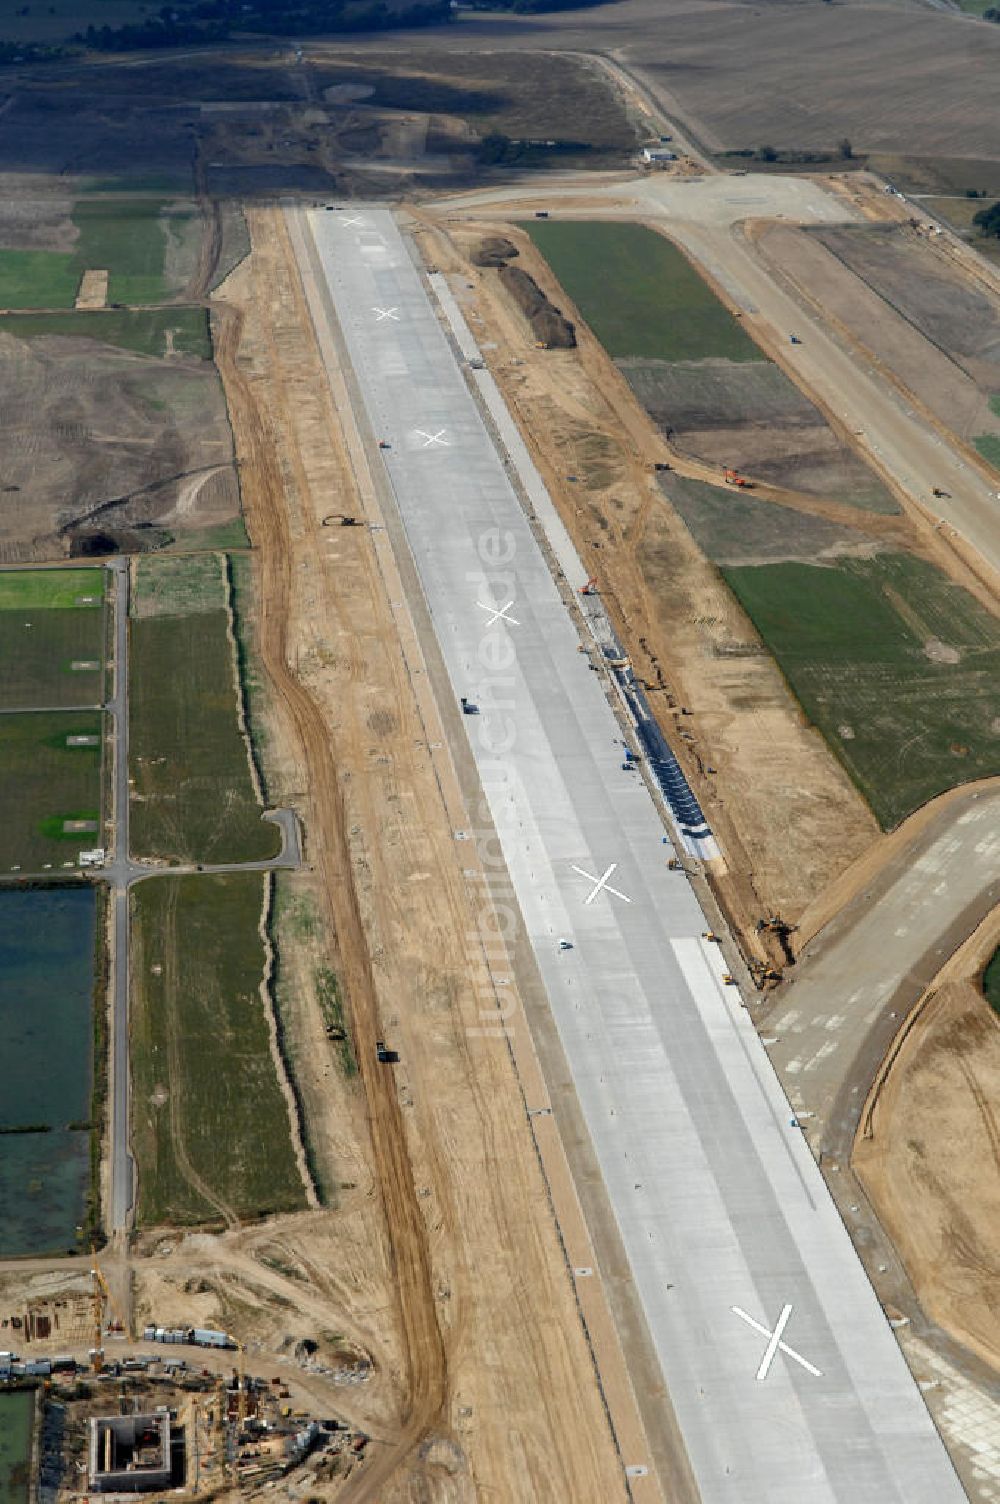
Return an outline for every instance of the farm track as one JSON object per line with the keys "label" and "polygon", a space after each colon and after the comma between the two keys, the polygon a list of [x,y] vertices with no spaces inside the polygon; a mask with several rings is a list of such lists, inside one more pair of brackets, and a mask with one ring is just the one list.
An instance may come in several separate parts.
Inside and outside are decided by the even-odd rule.
{"label": "farm track", "polygon": [[[375,1065],[378,1010],[370,959],[351,871],[343,805],[329,748],[329,737],[319,706],[288,665],[288,623],[292,597],[292,543],[281,473],[269,433],[270,421],[292,424],[288,414],[264,415],[238,363],[244,319],[241,309],[217,301],[216,357],[228,400],[241,469],[244,507],[260,566],[259,650],[266,671],[298,739],[311,795],[315,858],[338,944],[344,986],[368,1112],[374,1163],[387,1225],[398,1304],[404,1368],[403,1424],[399,1435],[341,1495],[355,1502],[372,1498],[396,1474],[442,1414],[446,1393],[447,1363],[435,1308],[426,1230],[417,1197],[394,1077]],[[274,353],[266,306],[259,306],[258,316]],[[271,361],[276,385],[280,384],[280,360]]]}

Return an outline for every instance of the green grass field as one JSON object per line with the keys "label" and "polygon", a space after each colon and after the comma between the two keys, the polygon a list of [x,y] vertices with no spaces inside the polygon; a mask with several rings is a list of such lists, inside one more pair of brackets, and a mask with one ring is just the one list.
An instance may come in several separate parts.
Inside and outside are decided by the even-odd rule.
{"label": "green grass field", "polygon": [[293,1154],[287,1110],[270,1054],[268,1028],[259,989],[264,974],[264,950],[259,930],[265,881],[258,873],[227,876],[161,877],[133,888],[136,981],[132,1004],[133,1140],[139,1175],[138,1219],[141,1225],[184,1224],[299,1210],[306,1204]]}
{"label": "green grass field", "polygon": [[225,584],[221,559],[215,553],[201,553],[169,557],[160,557],[154,561],[144,561],[136,571],[132,597],[133,612],[138,616],[176,616],[202,613],[224,601]]}
{"label": "green grass field", "polygon": [[34,308],[71,308],[75,300],[80,278],[73,268],[71,255],[45,250],[2,249],[0,253],[0,308],[11,309]]}
{"label": "green grass field", "polygon": [[992,956],[983,973],[982,984],[984,994],[991,1007],[1000,1014],[1000,948]]}
{"label": "green grass field", "polygon": [[167,353],[171,330],[174,351],[208,360],[212,352],[207,310],[190,307],[172,307],[152,310],[100,310],[59,313],[10,314],[0,318],[0,331],[25,339],[48,335],[59,335],[91,339],[137,353],[161,357]]}
{"label": "green grass field", "polygon": [[777,661],[806,714],[828,740],[885,830],[892,827],[929,799],[957,784],[996,773],[1000,716],[1000,623],[967,594],[928,564],[902,555],[881,555],[873,559],[844,561],[835,568],[793,563],[725,568],[724,576]]}
{"label": "green grass field", "polygon": [[[66,832],[65,821],[99,821],[101,800],[101,754],[102,716],[98,713],[65,711],[0,714],[0,870],[6,871],[17,864],[24,873],[60,868],[63,862],[75,860],[79,850],[100,843],[99,831]],[[97,737],[97,745],[67,746],[68,736]]]}
{"label": "green grass field", "polygon": [[592,222],[532,221],[522,225],[547,260],[555,276],[601,343],[614,358],[638,357],[671,360],[696,360],[719,357],[735,360],[763,360],[759,350],[678,249],[656,232],[637,225]]}
{"label": "green grass field", "polygon": [[92,610],[103,601],[105,593],[105,573],[103,569],[92,567],[40,570],[0,570],[0,611],[54,609],[79,607]]}
{"label": "green grass field", "polygon": [[0,570],[0,709],[25,708],[56,708],[100,705],[104,698],[103,660],[105,652],[104,571],[94,568],[59,570]]}
{"label": "green grass field", "polygon": [[100,706],[104,698],[104,612],[97,610],[32,610],[0,610],[0,709],[21,708]]}
{"label": "green grass field", "polygon": [[195,208],[179,207],[167,213],[168,201],[161,198],[117,197],[110,199],[86,198],[77,201],[71,213],[78,235],[72,251],[0,249],[0,307],[12,309],[58,309],[73,308],[84,271],[101,269],[109,272],[108,303],[142,304],[162,302],[179,291],[178,281],[169,286],[165,274],[168,241],[181,248],[186,237],[199,233]]}
{"label": "green grass field", "polygon": [[[240,730],[233,647],[228,634],[222,573],[202,580],[200,610],[191,596],[193,584],[187,580],[178,614],[163,614],[164,604],[169,611],[169,590],[161,589],[158,601],[161,614],[134,616],[130,624],[131,766],[134,785],[131,824],[132,848],[140,854],[187,862],[215,863],[268,858],[280,849],[279,831],[261,819],[248,764],[246,744]],[[138,568],[137,601],[157,588],[142,576],[159,571],[177,587],[176,560],[143,559]]]}
{"label": "green grass field", "polygon": [[993,467],[1000,471],[1000,437],[993,435],[982,435],[975,438],[973,442],[980,455]]}
{"label": "green grass field", "polygon": [[107,269],[109,273],[108,301],[135,304],[159,302],[172,294],[164,278],[167,235],[181,233],[192,220],[194,211],[165,215],[166,201],[158,198],[116,198],[77,201],[72,216],[80,234],[73,255],[73,267],[78,281],[86,269]]}

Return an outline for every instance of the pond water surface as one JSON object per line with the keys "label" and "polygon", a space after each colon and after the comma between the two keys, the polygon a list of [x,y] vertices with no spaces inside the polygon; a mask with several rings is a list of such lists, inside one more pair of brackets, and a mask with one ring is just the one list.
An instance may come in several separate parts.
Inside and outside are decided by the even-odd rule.
{"label": "pond water surface", "polygon": [[[88,1131],[71,1124],[86,1124],[90,1116],[93,1073],[93,1004],[96,895],[92,888],[0,889],[0,1256],[74,1250],[77,1226],[83,1222],[90,1176]],[[9,1132],[17,1127],[48,1131]]]}

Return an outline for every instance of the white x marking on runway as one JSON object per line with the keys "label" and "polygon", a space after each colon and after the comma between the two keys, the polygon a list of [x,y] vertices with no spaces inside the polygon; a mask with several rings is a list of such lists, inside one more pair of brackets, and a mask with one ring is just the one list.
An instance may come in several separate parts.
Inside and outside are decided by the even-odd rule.
{"label": "white x marking on runway", "polygon": [[583,903],[590,905],[602,890],[617,897],[628,903],[632,902],[627,895],[610,885],[609,879],[617,868],[617,863],[612,863],[599,878],[572,863],[573,870],[595,885]]}
{"label": "white x marking on runway", "polygon": [[779,1350],[816,1377],[822,1376],[822,1372],[782,1340],[782,1334],[790,1318],[793,1307],[786,1303],[773,1330],[760,1323],[739,1307],[731,1307],[733,1313],[762,1335],[768,1337],[768,1343],[755,1376],[757,1381],[765,1380],[776,1354]]}
{"label": "white x marking on runway", "polygon": [[520,625],[518,620],[508,616],[507,613],[514,604],[513,599],[500,608],[493,607],[480,602],[476,603],[479,607],[490,615],[490,620],[486,625],[491,628],[499,619],[510,625]]}
{"label": "white x marking on runway", "polygon": [[363,219],[359,217],[350,217],[345,219],[341,222],[346,226],[358,226],[364,223]]}
{"label": "white x marking on runway", "polygon": [[444,437],[447,429],[442,429],[433,434],[430,434],[422,430],[416,430],[416,433],[426,441],[422,447],[425,449],[434,445],[440,445],[443,447],[450,447]]}
{"label": "white x marking on runway", "polygon": [[380,322],[386,320],[399,321],[398,307],[386,308],[382,308],[375,306],[372,311],[376,314],[376,322]]}

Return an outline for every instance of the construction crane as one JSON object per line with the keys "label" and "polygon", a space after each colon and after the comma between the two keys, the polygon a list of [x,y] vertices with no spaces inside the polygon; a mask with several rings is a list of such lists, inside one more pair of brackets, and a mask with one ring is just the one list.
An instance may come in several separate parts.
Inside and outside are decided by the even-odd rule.
{"label": "construction crane", "polygon": [[94,1264],[91,1269],[92,1287],[93,1344],[90,1354],[91,1366],[94,1373],[101,1373],[104,1363],[103,1334],[104,1301],[110,1301],[107,1283],[100,1269]]}
{"label": "construction crane", "polygon": [[237,1436],[242,1433],[247,1413],[246,1378],[245,1356],[246,1352],[245,1346],[241,1341],[238,1345],[238,1378],[237,1417],[238,1425]]}

